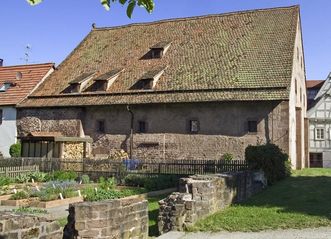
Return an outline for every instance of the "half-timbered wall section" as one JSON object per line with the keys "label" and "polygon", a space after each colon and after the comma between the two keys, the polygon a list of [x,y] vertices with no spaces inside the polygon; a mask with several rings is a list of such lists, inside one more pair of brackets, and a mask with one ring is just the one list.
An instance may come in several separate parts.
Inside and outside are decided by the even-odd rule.
{"label": "half-timbered wall section", "polygon": [[331,72],[327,79],[317,95],[315,99],[315,105],[308,111],[309,125],[309,135],[310,167],[331,167]]}

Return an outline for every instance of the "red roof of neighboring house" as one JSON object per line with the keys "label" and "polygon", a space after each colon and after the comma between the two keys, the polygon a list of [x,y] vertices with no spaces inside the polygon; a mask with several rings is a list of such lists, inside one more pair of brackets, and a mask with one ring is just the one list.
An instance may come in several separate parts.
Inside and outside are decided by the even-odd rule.
{"label": "red roof of neighboring house", "polygon": [[[0,89],[5,83],[9,83],[12,85],[4,92],[0,92],[0,105],[16,105],[29,95],[41,81],[50,70],[54,69],[54,63],[43,63],[45,64],[22,65],[12,66],[8,66],[0,67]],[[16,79],[20,75],[23,77],[20,79]]]}
{"label": "red roof of neighboring house", "polygon": [[323,80],[308,80],[307,82],[306,80],[306,85],[307,89],[316,88],[321,88],[325,81]]}

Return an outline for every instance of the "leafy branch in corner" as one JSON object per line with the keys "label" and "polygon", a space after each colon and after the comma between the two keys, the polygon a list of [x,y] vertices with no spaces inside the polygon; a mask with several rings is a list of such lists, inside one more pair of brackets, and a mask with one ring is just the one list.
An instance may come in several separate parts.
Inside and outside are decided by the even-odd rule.
{"label": "leafy branch in corner", "polygon": [[[154,0],[100,0],[101,3],[107,11],[108,9],[109,11],[111,4],[118,2],[123,5],[126,5],[127,3],[127,8],[126,12],[128,17],[131,18],[132,14],[134,10],[137,5],[144,8],[150,13],[154,10]],[[44,0],[25,0],[31,5],[36,5],[42,2]]]}

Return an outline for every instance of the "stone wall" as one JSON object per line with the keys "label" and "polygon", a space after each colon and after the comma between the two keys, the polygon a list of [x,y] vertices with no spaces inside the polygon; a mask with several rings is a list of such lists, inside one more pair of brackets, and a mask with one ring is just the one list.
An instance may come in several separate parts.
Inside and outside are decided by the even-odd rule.
{"label": "stone wall", "polygon": [[0,212],[0,238],[13,239],[62,239],[63,233],[60,227],[56,221],[51,221],[44,218],[39,217],[30,215],[21,215],[8,212]]}
{"label": "stone wall", "polygon": [[139,238],[143,239],[148,238],[148,205],[147,200],[139,197],[130,197],[128,198],[110,200],[98,202],[87,202],[72,204],[69,207],[68,223],[64,231],[64,239],[71,239],[73,235],[78,236],[79,239],[95,238],[114,239],[112,238],[120,239]]}
{"label": "stone wall", "polygon": [[158,226],[160,234],[173,230],[177,230],[182,231],[187,227],[194,224],[198,220],[227,207],[234,202],[240,202],[245,200],[254,194],[262,190],[264,186],[264,177],[263,173],[257,172],[237,172],[239,173],[219,174],[220,175],[193,176],[181,179],[179,189],[179,191],[172,194],[165,199],[159,202],[160,206],[158,221]]}
{"label": "stone wall", "polygon": [[[220,159],[223,154],[230,153],[237,159],[244,159],[244,152],[247,145],[269,142],[273,142],[281,147],[287,153],[289,149],[288,140],[289,125],[288,102],[269,101],[267,102],[227,102],[172,104],[135,105],[131,107],[134,117],[133,157],[144,159]],[[113,149],[122,149],[128,152],[130,144],[130,115],[125,106],[105,106],[81,108],[27,109],[20,109],[18,113],[18,128],[19,134],[31,131],[46,130],[62,132],[65,136],[75,136],[83,134],[93,137],[92,154],[97,157],[103,157],[109,155]],[[198,133],[193,134],[188,131],[189,120],[199,120],[200,124]],[[247,120],[256,120],[258,124],[258,133],[248,133]],[[145,121],[147,125],[147,133],[138,133],[138,121]],[[101,133],[97,131],[97,120],[105,120],[105,132]],[[33,124],[36,120],[39,124]]]}

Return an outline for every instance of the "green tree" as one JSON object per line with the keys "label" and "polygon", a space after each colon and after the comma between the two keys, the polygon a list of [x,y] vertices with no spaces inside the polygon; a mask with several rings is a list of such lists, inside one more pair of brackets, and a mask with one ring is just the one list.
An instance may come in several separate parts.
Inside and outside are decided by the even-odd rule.
{"label": "green tree", "polygon": [[[105,7],[106,10],[109,10],[112,3],[118,2],[123,5],[126,5],[127,3],[127,10],[126,12],[128,17],[131,18],[132,14],[134,9],[137,5],[144,8],[150,13],[153,11],[154,7],[154,0],[100,0],[101,4]],[[34,5],[36,5],[42,2],[44,0],[26,0],[29,4]]]}

